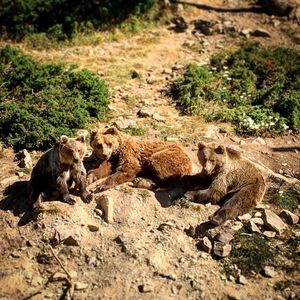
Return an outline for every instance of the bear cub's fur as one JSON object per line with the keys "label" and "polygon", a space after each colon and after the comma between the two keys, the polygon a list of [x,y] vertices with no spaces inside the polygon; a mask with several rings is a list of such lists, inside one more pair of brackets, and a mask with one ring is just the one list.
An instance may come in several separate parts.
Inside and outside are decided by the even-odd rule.
{"label": "bear cub's fur", "polygon": [[90,202],[93,196],[86,191],[86,171],[83,165],[83,158],[86,152],[85,137],[84,135],[80,135],[76,138],[70,138],[64,135],[63,135],[55,146],[43,154],[33,168],[30,180],[28,185],[29,203],[33,208],[38,207],[42,199],[49,197],[59,197],[62,201],[72,205],[76,202],[70,197],[69,188],[74,180],[75,181],[76,187],[79,188],[80,194],[84,202]]}
{"label": "bear cub's fur", "polygon": [[144,140],[128,136],[123,134],[114,127],[94,132],[91,136],[91,145],[95,154],[99,157],[102,162],[98,168],[90,171],[88,177],[90,183],[101,178],[108,177],[98,186],[97,191],[103,191],[114,187],[122,183],[132,181],[138,176],[151,179],[156,184],[173,185],[180,182],[182,176],[191,174],[192,163],[189,158],[179,146],[175,144],[157,140]]}
{"label": "bear cub's fur", "polygon": [[198,147],[198,158],[202,168],[201,173],[193,176],[183,178],[186,183],[189,179],[196,181],[202,178],[211,182],[207,189],[187,192],[185,196],[195,202],[204,203],[210,202],[215,204],[224,202],[224,205],[211,217],[210,221],[216,225],[220,225],[229,219],[233,219],[250,211],[261,201],[264,195],[266,186],[264,177],[259,169],[247,159],[242,158],[240,152],[233,149],[212,143],[199,142]]}

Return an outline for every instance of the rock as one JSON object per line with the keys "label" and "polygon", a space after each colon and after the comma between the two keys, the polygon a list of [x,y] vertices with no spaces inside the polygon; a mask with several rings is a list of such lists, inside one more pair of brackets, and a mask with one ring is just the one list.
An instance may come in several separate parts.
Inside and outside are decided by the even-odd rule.
{"label": "rock", "polygon": [[264,222],[265,225],[270,229],[280,234],[287,228],[287,225],[274,213],[270,210],[267,209],[263,210],[263,215],[262,215]]}
{"label": "rock", "polygon": [[165,118],[159,114],[158,113],[154,113],[152,116],[153,119],[160,122],[165,122]]}
{"label": "rock", "polygon": [[237,219],[241,221],[248,221],[253,217],[248,213],[241,216],[237,216],[239,217]]}
{"label": "rock", "polygon": [[154,112],[152,109],[143,107],[143,108],[140,109],[137,113],[138,117],[144,118],[151,117],[153,116]]}
{"label": "rock", "polygon": [[274,238],[276,236],[276,232],[272,231],[265,231],[262,233],[265,237],[270,238]]}
{"label": "rock", "polygon": [[75,290],[83,290],[88,288],[89,284],[87,283],[80,282],[76,282],[75,285]]}
{"label": "rock", "polygon": [[31,157],[29,153],[26,149],[23,150],[17,153],[17,158],[19,161],[18,167],[19,166],[21,168],[33,169],[32,168],[33,165]]}
{"label": "rock", "polygon": [[262,217],[262,213],[260,211],[257,211],[256,213],[255,211],[254,218],[261,218]]}
{"label": "rock", "polygon": [[248,283],[247,279],[242,275],[240,275],[237,280],[238,283],[244,285]]}
{"label": "rock", "polygon": [[235,221],[231,227],[232,230],[236,231],[240,230],[243,226],[243,223],[239,221]]}
{"label": "rock", "polygon": [[207,252],[207,253],[211,253],[212,247],[212,243],[208,237],[206,236],[204,237],[200,240],[198,245],[200,250]]}
{"label": "rock", "polygon": [[65,245],[70,246],[80,246],[80,244],[81,238],[79,234],[74,234],[74,235],[67,237],[63,242]]}
{"label": "rock", "polygon": [[251,34],[252,30],[253,29],[246,28],[244,30],[243,28],[240,32],[240,34],[246,36],[247,37]]}
{"label": "rock", "polygon": [[277,274],[277,273],[274,268],[275,267],[269,266],[265,266],[262,271],[262,274],[267,277],[272,278],[276,276]]}
{"label": "rock", "polygon": [[210,21],[199,19],[195,21],[194,22],[195,29],[201,31],[203,34],[208,35],[212,35],[216,33],[220,33],[217,28],[216,25],[217,25],[217,21]]}
{"label": "rock", "polygon": [[99,226],[91,224],[89,224],[88,227],[91,232],[95,232],[99,230]]}
{"label": "rock", "polygon": [[234,237],[231,233],[227,232],[223,232],[225,231],[218,233],[215,238],[215,240],[221,242],[225,244],[229,244],[234,238]]}
{"label": "rock", "polygon": [[225,257],[229,255],[232,247],[231,246],[230,244],[226,244],[222,242],[216,241],[215,240],[213,247],[213,254],[219,257]]}
{"label": "rock", "polygon": [[142,293],[146,293],[153,292],[153,286],[151,284],[147,283],[145,284],[143,284],[138,286],[138,290]]}
{"label": "rock", "polygon": [[43,283],[44,279],[40,276],[36,276],[36,275],[32,278],[31,285],[35,287],[39,286]]}
{"label": "rock", "polygon": [[147,84],[151,85],[155,83],[157,80],[153,75],[150,75],[146,80]]}
{"label": "rock", "polygon": [[97,198],[96,197],[96,201],[97,205],[101,207],[104,213],[104,218],[107,223],[111,223],[114,221],[113,218],[113,199],[108,198],[108,196],[103,194]]}
{"label": "rock", "polygon": [[262,218],[258,217],[255,217],[250,220],[250,221],[256,224],[257,225],[264,225],[264,222]]}
{"label": "rock", "polygon": [[261,233],[261,232],[257,225],[251,220],[250,220],[248,224],[248,225],[250,232],[255,233]]}
{"label": "rock", "polygon": [[259,137],[257,138],[252,141],[252,144],[266,145],[266,142],[263,138]]}
{"label": "rock", "polygon": [[121,129],[126,129],[131,127],[135,128],[136,126],[136,122],[134,120],[124,119],[120,119],[122,120],[118,120],[113,123],[118,129],[123,130]]}
{"label": "rock", "polygon": [[131,70],[130,73],[132,79],[135,79],[140,77],[139,73],[135,70]]}
{"label": "rock", "polygon": [[252,32],[251,33],[252,36],[259,37],[271,37],[270,33],[267,31],[263,29],[259,28],[260,29],[257,29]]}
{"label": "rock", "polygon": [[58,236],[58,241],[59,243],[63,243],[68,246],[79,246],[80,244],[81,239],[81,235],[74,230],[63,226],[59,226],[55,228],[55,229]]}
{"label": "rock", "polygon": [[284,218],[287,222],[288,223],[293,225],[298,223],[299,221],[299,217],[295,214],[294,214],[288,210],[282,210],[280,213],[280,217]]}

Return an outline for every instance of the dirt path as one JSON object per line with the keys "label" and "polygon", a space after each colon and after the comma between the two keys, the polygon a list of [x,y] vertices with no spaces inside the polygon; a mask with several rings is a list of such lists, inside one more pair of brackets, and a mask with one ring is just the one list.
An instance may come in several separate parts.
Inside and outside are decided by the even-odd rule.
{"label": "dirt path", "polygon": [[[76,282],[74,299],[245,299],[283,299],[284,295],[274,289],[275,283],[284,280],[295,280],[291,275],[280,272],[273,279],[255,275],[242,285],[228,280],[222,270],[222,264],[197,248],[197,241],[185,233],[190,226],[196,227],[207,220],[218,207],[211,205],[197,205],[186,208],[169,204],[172,196],[165,193],[157,194],[125,184],[105,193],[110,199],[114,199],[114,222],[108,225],[100,216],[95,203],[85,204],[78,198],[75,206],[71,207],[60,202],[45,202],[45,212],[35,217],[24,213],[24,183],[22,191],[13,200],[14,206],[7,210],[0,210],[1,241],[0,246],[0,299],[43,299],[59,299],[67,288],[67,280],[56,272],[65,273],[51,252],[51,245],[61,262],[72,275],[72,283]],[[261,139],[236,137],[228,124],[207,124],[195,117],[181,115],[164,92],[171,81],[182,73],[184,64],[190,62],[207,63],[211,53],[219,49],[231,47],[241,38],[224,35],[206,36],[192,33],[194,27],[191,22],[197,18],[231,20],[237,28],[265,28],[273,38],[258,38],[264,44],[282,45],[300,48],[281,29],[289,22],[280,18],[281,25],[275,27],[270,16],[251,13],[218,13],[213,10],[201,10],[188,6],[184,11],[179,8],[178,15],[183,16],[188,25],[187,30],[178,34],[170,28],[173,24],[144,32],[134,36],[93,46],[79,46],[57,50],[37,51],[18,45],[28,53],[43,62],[60,61],[75,63],[82,67],[90,69],[107,81],[112,92],[111,107],[113,114],[112,121],[126,128],[130,124],[145,130],[144,137],[157,137],[178,142],[184,144],[196,163],[194,146],[200,138],[204,138],[234,145],[244,151],[245,156],[263,163],[274,171],[292,177],[299,178],[300,161],[299,152],[295,151],[300,144],[300,135],[290,135]],[[7,149],[0,161],[3,166],[1,191],[17,179],[14,173],[18,170],[12,151]],[[56,235],[73,237],[73,247],[60,242]],[[223,6],[223,1],[192,1],[214,6]],[[141,108],[149,112],[149,117],[140,118],[137,113]],[[282,152],[272,149],[289,146],[291,151]],[[19,174],[19,181],[28,180],[29,174]],[[292,286],[290,295],[295,299],[297,290]],[[136,78],[132,78],[133,71],[137,72]],[[245,1],[234,1],[242,5]],[[228,6],[233,1],[225,1]]]}

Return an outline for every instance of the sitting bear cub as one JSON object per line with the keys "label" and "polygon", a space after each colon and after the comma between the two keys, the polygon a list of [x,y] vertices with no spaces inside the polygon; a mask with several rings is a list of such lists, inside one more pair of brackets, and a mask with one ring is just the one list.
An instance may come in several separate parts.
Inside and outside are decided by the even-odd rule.
{"label": "sitting bear cub", "polygon": [[63,135],[55,146],[42,155],[33,169],[28,186],[29,198],[29,204],[33,207],[39,206],[41,200],[46,197],[58,196],[62,201],[72,205],[76,202],[70,197],[68,188],[69,188],[74,180],[77,188],[79,188],[81,196],[84,202],[90,202],[93,196],[86,191],[86,172],[82,161],[86,151],[85,140],[84,135],[80,135],[76,138],[68,138],[67,136]]}
{"label": "sitting bear cub", "polygon": [[120,132],[113,126],[105,130],[99,130],[91,135],[91,145],[95,153],[102,162],[98,168],[90,171],[88,177],[90,182],[100,178],[108,177],[98,186],[97,191],[103,191],[112,188],[122,183],[132,181],[138,176],[153,180],[157,184],[173,185],[180,182],[182,176],[191,174],[192,163],[189,158],[179,146],[175,144],[157,140],[143,140],[125,135]]}
{"label": "sitting bear cub", "polygon": [[184,196],[195,202],[203,203],[210,202],[214,204],[225,202],[223,206],[211,217],[210,221],[216,225],[220,225],[228,220],[244,214],[252,210],[262,199],[264,195],[266,186],[265,180],[260,171],[253,163],[241,157],[241,154],[236,150],[213,143],[208,143],[200,142],[198,145],[198,158],[202,168],[201,173],[194,176],[185,176],[184,181],[186,182],[194,180],[198,181],[204,179],[211,182],[208,189],[186,192]]}

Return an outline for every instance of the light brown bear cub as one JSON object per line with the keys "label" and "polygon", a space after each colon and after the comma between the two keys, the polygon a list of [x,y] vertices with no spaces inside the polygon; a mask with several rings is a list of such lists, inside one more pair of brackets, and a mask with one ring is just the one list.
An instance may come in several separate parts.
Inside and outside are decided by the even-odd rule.
{"label": "light brown bear cub", "polygon": [[114,187],[122,183],[132,181],[138,176],[151,179],[157,184],[173,185],[180,182],[182,176],[191,174],[192,163],[189,158],[179,146],[175,144],[157,140],[143,140],[125,135],[120,132],[114,127],[109,128],[92,133],[91,140],[91,145],[94,150],[95,154],[99,157],[102,162],[100,166],[89,173],[89,182],[108,176],[98,187],[96,191],[103,191]]}
{"label": "light brown bear cub", "polygon": [[57,196],[62,199],[62,201],[72,205],[76,203],[70,196],[68,187],[69,188],[74,180],[75,181],[76,187],[79,188],[82,199],[86,202],[90,202],[93,196],[86,191],[86,171],[82,163],[86,150],[85,139],[84,135],[80,135],[76,138],[70,138],[64,135],[63,135],[55,146],[42,155],[33,169],[28,186],[29,198],[29,202],[32,207],[37,207],[43,198]]}
{"label": "light brown bear cub", "polygon": [[[208,189],[188,192],[184,195],[195,202],[204,203],[209,202],[216,204],[225,201],[224,205],[211,217],[210,221],[216,225],[220,225],[228,220],[244,214],[252,210],[262,199],[264,195],[266,186],[264,178],[259,169],[251,162],[241,157],[241,154],[236,150],[213,143],[208,143],[200,142],[198,145],[198,159],[203,168],[200,174],[196,175],[194,178],[208,177],[211,183]],[[183,179],[187,181],[187,176]]]}

